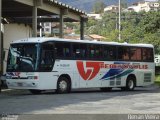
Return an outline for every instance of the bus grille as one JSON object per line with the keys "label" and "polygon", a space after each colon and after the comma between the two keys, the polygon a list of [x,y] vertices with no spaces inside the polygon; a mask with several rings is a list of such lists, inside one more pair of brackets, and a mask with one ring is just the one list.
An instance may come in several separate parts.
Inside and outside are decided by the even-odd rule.
{"label": "bus grille", "polygon": [[121,77],[117,78],[116,79],[116,85],[121,85]]}
{"label": "bus grille", "polygon": [[144,73],[144,82],[151,82],[152,74],[150,73]]}
{"label": "bus grille", "polygon": [[114,78],[110,79],[110,86],[119,85],[121,85],[121,78],[115,78],[113,79]]}
{"label": "bus grille", "polygon": [[115,81],[110,81],[110,86],[114,86],[115,85]]}

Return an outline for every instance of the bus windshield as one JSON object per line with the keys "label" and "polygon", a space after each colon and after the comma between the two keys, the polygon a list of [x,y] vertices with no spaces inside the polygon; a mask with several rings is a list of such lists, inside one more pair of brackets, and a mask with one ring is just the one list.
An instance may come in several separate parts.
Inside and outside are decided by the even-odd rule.
{"label": "bus windshield", "polygon": [[10,47],[8,56],[7,65],[7,71],[10,72],[19,72],[23,71],[26,72],[37,71],[38,67],[38,60],[39,56],[38,54],[39,44],[28,43],[26,44],[12,44]]}

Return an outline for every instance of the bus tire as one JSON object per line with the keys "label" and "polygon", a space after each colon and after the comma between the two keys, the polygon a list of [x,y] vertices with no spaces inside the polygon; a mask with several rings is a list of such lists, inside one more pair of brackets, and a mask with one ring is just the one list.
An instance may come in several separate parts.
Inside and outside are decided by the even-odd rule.
{"label": "bus tire", "polygon": [[60,77],[57,83],[57,86],[56,93],[61,94],[65,93],[69,93],[71,89],[70,85],[71,87],[71,84],[67,78],[62,76],[63,77]]}
{"label": "bus tire", "polygon": [[136,81],[135,77],[129,76],[131,77],[128,77],[126,82],[126,86],[125,90],[129,91],[133,91],[136,85]]}
{"label": "bus tire", "polygon": [[99,89],[102,90],[100,91],[107,92],[112,90],[112,87],[104,87]]}
{"label": "bus tire", "polygon": [[38,95],[36,94],[41,94],[41,92],[43,91],[39,90],[30,89],[29,91],[33,94]]}

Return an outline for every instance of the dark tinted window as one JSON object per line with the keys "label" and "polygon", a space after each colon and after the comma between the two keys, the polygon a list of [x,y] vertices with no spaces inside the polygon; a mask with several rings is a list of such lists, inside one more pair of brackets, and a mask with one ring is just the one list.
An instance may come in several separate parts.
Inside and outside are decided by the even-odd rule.
{"label": "dark tinted window", "polygon": [[97,59],[98,60],[103,59],[103,52],[102,45],[97,45],[91,44],[93,45],[88,45],[88,54],[89,58],[93,59]]}
{"label": "dark tinted window", "polygon": [[143,61],[152,61],[153,62],[154,61],[153,56],[153,49],[149,48],[142,48],[142,55]]}
{"label": "dark tinted window", "polygon": [[80,45],[78,44],[72,44],[73,46],[73,58],[80,58],[81,54],[80,53]]}
{"label": "dark tinted window", "polygon": [[104,47],[103,45],[103,56],[104,60],[116,60],[116,46],[109,46],[105,45]]}
{"label": "dark tinted window", "polygon": [[103,50],[102,45],[96,45],[95,48],[95,55],[97,59],[103,59]]}
{"label": "dark tinted window", "polygon": [[73,50],[73,55],[72,55],[74,59],[86,59],[87,55],[87,45],[85,44],[80,44],[76,43],[74,44],[75,43],[72,44]]}
{"label": "dark tinted window", "polygon": [[129,60],[130,59],[129,56],[130,52],[129,51],[129,47],[118,47],[118,60]]}
{"label": "dark tinted window", "polygon": [[71,44],[66,42],[67,43],[63,42],[56,42],[55,45],[55,52],[56,58],[65,58],[63,59],[71,57]]}
{"label": "dark tinted window", "polygon": [[[153,49],[149,48],[142,48],[126,46],[107,45],[95,44],[76,43],[62,42],[55,42],[55,57],[61,59],[77,59],[90,60],[88,59],[95,60],[104,60],[113,61],[117,60],[126,61],[153,61]],[[143,54],[142,52],[143,49]]]}
{"label": "dark tinted window", "polygon": [[94,59],[95,57],[96,52],[95,48],[96,46],[92,44],[88,45],[88,54],[89,58]]}
{"label": "dark tinted window", "polygon": [[81,58],[86,59],[87,55],[87,45],[85,44],[80,44],[80,50]]}
{"label": "dark tinted window", "polygon": [[55,43],[55,54],[56,58],[59,58],[63,57],[63,45],[62,47],[63,43]]}
{"label": "dark tinted window", "polygon": [[134,61],[138,61],[142,60],[141,54],[142,56],[141,52],[141,48],[130,48],[130,52],[131,60]]}

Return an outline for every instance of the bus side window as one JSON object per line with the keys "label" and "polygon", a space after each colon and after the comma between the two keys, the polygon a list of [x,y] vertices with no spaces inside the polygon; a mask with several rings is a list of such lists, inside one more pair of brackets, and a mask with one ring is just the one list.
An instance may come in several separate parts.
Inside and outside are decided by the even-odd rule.
{"label": "bus side window", "polygon": [[153,54],[153,49],[149,48],[142,48],[142,55],[143,61],[149,61],[153,62],[154,61]]}
{"label": "bus side window", "polygon": [[118,60],[129,60],[130,59],[129,56],[130,53],[128,52],[130,51],[129,48],[130,47],[118,47]]}
{"label": "bus side window", "polygon": [[96,45],[95,51],[95,55],[96,59],[100,59],[98,60],[103,59],[102,50],[103,52],[102,45]]}
{"label": "bus side window", "polygon": [[[71,44],[69,43],[64,43],[63,46],[63,57],[66,58],[71,57]],[[62,46],[61,45],[61,47],[62,47]]]}
{"label": "bus side window", "polygon": [[104,50],[103,56],[105,60],[116,60],[116,54],[117,54],[116,50],[116,46],[110,46],[107,45],[103,46],[103,52]]}
{"label": "bus side window", "polygon": [[61,42],[57,43],[59,42],[55,43],[55,54],[56,58],[60,58],[63,57],[63,46],[62,48],[63,44],[64,43],[59,43]]}
{"label": "bus side window", "polygon": [[131,61],[138,61],[142,60],[141,53],[141,48],[132,47],[131,49],[130,47],[130,55]]}
{"label": "bus side window", "polygon": [[108,46],[103,46],[103,56],[104,60],[107,60],[109,55],[107,54],[109,53],[107,47]]}
{"label": "bus side window", "polygon": [[148,50],[148,61],[153,62],[154,62],[154,56],[153,49],[152,48],[148,48],[147,52]]}
{"label": "bus side window", "polygon": [[75,59],[80,58],[81,53],[80,55],[80,49],[79,44],[75,43],[77,44],[72,44],[73,46],[73,58]]}
{"label": "bus side window", "polygon": [[66,59],[67,58],[71,57],[71,44],[66,42],[56,42],[55,45],[55,54],[56,58]]}
{"label": "bus side window", "polygon": [[87,55],[87,45],[85,44],[80,44],[80,58],[85,59],[86,59]]}
{"label": "bus side window", "polygon": [[88,45],[88,51],[89,59],[93,59],[95,55],[95,47],[92,43],[91,45]]}

